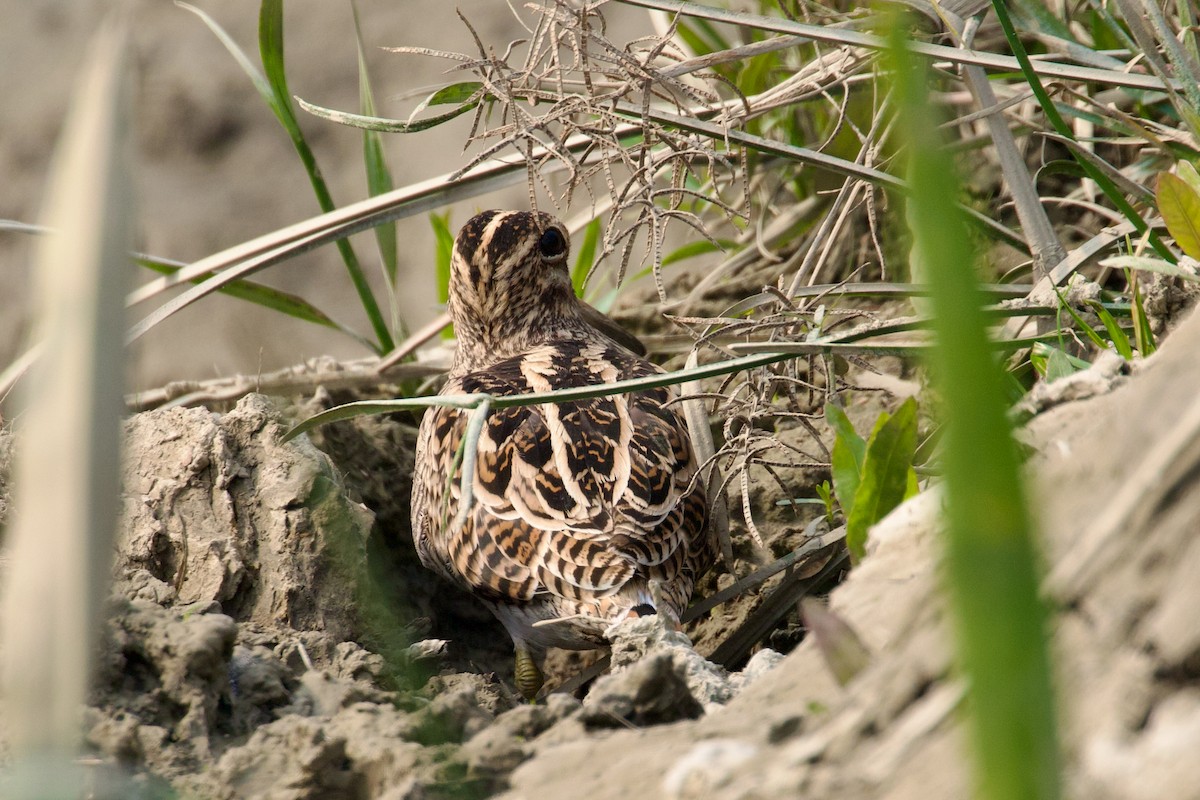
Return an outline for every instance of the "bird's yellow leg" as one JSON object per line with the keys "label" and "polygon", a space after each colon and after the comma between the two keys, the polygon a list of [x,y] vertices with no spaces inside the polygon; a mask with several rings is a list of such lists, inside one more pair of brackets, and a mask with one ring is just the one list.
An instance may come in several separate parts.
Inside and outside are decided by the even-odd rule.
{"label": "bird's yellow leg", "polygon": [[544,683],[544,676],[530,652],[522,646],[517,646],[515,656],[515,672],[514,677],[517,688],[528,701],[533,702]]}

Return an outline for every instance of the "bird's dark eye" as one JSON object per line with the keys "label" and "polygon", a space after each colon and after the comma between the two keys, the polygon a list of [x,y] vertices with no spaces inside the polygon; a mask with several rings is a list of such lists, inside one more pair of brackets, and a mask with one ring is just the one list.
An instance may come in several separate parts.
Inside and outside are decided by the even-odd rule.
{"label": "bird's dark eye", "polygon": [[555,227],[550,227],[541,235],[538,246],[541,256],[550,262],[561,260],[565,255],[567,250],[567,240],[561,231]]}

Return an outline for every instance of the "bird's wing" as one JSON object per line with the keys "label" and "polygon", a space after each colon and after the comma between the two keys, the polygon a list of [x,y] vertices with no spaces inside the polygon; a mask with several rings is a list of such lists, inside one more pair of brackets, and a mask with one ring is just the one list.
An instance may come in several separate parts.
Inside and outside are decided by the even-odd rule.
{"label": "bird's wing", "polygon": [[[696,467],[681,418],[666,404],[671,396],[667,389],[560,403],[491,410],[478,442],[470,513],[455,526],[461,495],[461,462],[452,479],[446,477],[465,432],[468,413],[442,407],[426,413],[429,437],[425,462],[435,465],[424,478],[424,540],[434,565],[477,592],[497,600],[527,601],[544,592],[577,602],[596,602],[615,593],[635,577],[670,582],[686,577],[683,595],[690,593],[692,574],[706,563],[704,494],[691,480]],[[559,342],[462,378],[453,390],[503,395],[609,382],[655,372],[655,367],[605,342]]]}

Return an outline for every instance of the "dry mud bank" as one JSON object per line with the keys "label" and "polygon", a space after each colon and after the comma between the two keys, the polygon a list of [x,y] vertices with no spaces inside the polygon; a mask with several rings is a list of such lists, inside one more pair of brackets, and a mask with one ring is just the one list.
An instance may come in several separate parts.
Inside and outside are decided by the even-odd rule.
{"label": "dry mud bank", "polygon": [[[960,798],[968,794],[961,683],[953,674],[943,603],[937,590],[937,490],[927,491],[876,528],[870,555],[831,596],[832,608],[857,631],[872,653],[870,665],[846,688],[835,683],[813,643],[806,641],[785,658],[765,649],[740,674],[730,675],[694,654],[678,634],[643,620],[617,632],[616,674],[598,681],[584,701],[559,694],[536,706],[521,704],[501,673],[510,658],[504,638],[484,614],[419,570],[405,540],[411,429],[385,417],[328,428],[312,441],[278,442],[287,425],[273,400],[251,395],[226,414],[181,408],[136,415],[127,422],[123,521],[102,668],[87,715],[88,745],[119,775],[121,796],[163,796],[170,789],[201,798],[656,797]],[[1023,430],[1048,566],[1069,795],[1092,798],[1200,798],[1200,622],[1200,491],[1196,482],[1200,435],[1200,318],[1193,315],[1133,374],[1114,359],[1046,388],[1041,411]],[[364,596],[373,560],[386,559],[392,594]],[[427,615],[452,645],[396,648],[428,635]],[[0,438],[5,462],[13,449],[11,438]]]}

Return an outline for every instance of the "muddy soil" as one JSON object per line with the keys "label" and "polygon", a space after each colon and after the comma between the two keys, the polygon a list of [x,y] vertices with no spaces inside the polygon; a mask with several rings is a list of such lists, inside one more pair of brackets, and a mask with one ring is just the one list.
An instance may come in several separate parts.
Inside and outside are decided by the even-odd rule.
{"label": "muddy soil", "polygon": [[[87,743],[127,796],[160,796],[167,787],[203,798],[645,797],[712,798],[822,797],[957,798],[969,795],[967,748],[959,718],[963,684],[953,673],[943,600],[937,588],[939,491],[932,488],[900,508],[873,531],[870,554],[831,595],[831,607],[866,643],[871,661],[850,685],[839,686],[809,639],[786,656],[764,647],[733,675],[697,654],[683,634],[642,619],[615,632],[614,669],[582,699],[557,693],[536,706],[519,702],[511,684],[509,648],[497,624],[415,565],[404,527],[411,460],[411,420],[376,417],[325,428],[318,437],[280,444],[289,415],[312,412],[252,394],[225,413],[180,408],[135,415],[126,425],[124,512],[102,668],[87,715]],[[1132,369],[1114,357],[1038,393],[1039,412],[1021,433],[1034,452],[1029,472],[1047,556],[1068,796],[1096,798],[1200,797],[1200,646],[1197,623],[1200,511],[1193,450],[1198,422],[1200,317],[1191,315],[1154,356]],[[370,593],[381,575],[392,575],[391,592]],[[11,454],[12,437],[3,437],[0,453]]]}

